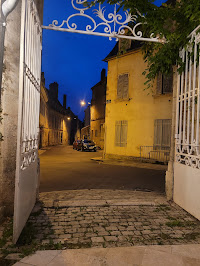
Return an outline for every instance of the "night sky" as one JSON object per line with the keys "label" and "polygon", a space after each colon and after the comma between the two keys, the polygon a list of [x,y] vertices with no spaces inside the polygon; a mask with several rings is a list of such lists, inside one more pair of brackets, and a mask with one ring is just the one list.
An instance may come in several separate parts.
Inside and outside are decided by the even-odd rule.
{"label": "night sky", "polygon": [[[59,99],[62,104],[63,94],[67,94],[67,105],[71,107],[72,110],[82,121],[84,117],[84,107],[80,107],[80,100],[84,99],[86,103],[91,101],[91,95],[92,97],[91,89],[96,83],[100,81],[100,75],[102,68],[107,68],[107,63],[102,61],[109,53],[117,42],[114,40],[110,41],[108,38],[104,37],[91,36],[72,33],[43,30],[43,41],[42,70],[45,74],[46,82],[46,88],[49,88],[49,84],[56,81],[59,85]],[[58,20],[60,24],[70,15],[74,13],[74,10],[71,5],[71,0],[44,0],[44,18],[43,25],[50,25],[54,19]],[[159,5],[167,0],[157,0],[155,4]],[[85,25],[85,18],[78,21],[83,25]],[[106,7],[109,12],[111,7]],[[94,19],[96,15],[92,15]]]}

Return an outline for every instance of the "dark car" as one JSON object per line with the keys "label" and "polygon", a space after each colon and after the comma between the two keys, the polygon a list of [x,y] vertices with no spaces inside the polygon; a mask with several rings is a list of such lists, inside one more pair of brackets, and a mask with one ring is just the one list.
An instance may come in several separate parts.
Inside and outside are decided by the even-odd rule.
{"label": "dark car", "polygon": [[92,151],[96,152],[96,146],[94,142],[90,140],[88,140],[84,139],[86,140],[81,140],[79,144],[78,142],[77,149],[77,150],[86,151]]}
{"label": "dark car", "polygon": [[76,149],[77,151],[77,147],[80,142],[80,140],[75,140],[73,143],[73,149]]}

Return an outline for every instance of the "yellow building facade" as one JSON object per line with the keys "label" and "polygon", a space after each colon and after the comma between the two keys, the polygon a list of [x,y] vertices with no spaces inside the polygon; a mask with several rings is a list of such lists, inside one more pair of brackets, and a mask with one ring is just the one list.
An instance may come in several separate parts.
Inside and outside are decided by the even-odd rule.
{"label": "yellow building facade", "polygon": [[162,75],[154,84],[152,91],[146,90],[144,84],[146,80],[144,75],[141,75],[147,67],[143,59],[143,55],[140,48],[136,48],[128,51],[126,54],[122,55],[108,57],[104,60],[108,62],[107,89],[106,96],[105,136],[105,143],[104,152],[106,157],[143,157],[143,153],[146,151],[149,157],[153,158],[158,150],[169,149],[170,143],[172,111],[172,94],[169,88],[164,91],[162,87],[164,84],[164,79]]}

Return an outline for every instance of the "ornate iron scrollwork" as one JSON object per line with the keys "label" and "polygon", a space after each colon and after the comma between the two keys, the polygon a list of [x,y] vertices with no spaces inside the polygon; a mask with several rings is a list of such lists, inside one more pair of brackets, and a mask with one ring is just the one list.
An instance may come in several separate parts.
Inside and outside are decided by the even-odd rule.
{"label": "ornate iron scrollwork", "polygon": [[[90,15],[86,13],[89,9],[92,9],[92,7],[87,5],[87,0],[71,0],[71,4],[74,10],[79,11],[71,15],[65,20],[60,24],[59,24],[58,20],[54,20],[49,26],[43,26],[44,29],[49,29],[54,30],[80,33],[85,34],[102,36],[109,37],[110,39],[114,38],[118,39],[119,38],[124,38],[143,41],[158,42],[163,42],[164,40],[159,39],[156,35],[156,38],[153,33],[148,37],[143,36],[143,32],[139,29],[142,24],[141,22],[137,22],[138,16],[142,16],[137,11],[137,15],[131,15],[129,11],[125,11],[123,16],[117,12],[118,8],[118,4],[113,5],[114,9],[113,12],[106,15],[106,7],[101,4],[97,4],[99,8],[93,9],[93,13],[100,19],[100,22],[95,21],[95,18],[91,17]],[[78,25],[73,19],[78,17],[82,17],[88,19],[91,23],[87,25],[83,30]],[[97,30],[101,27],[103,27],[103,32]],[[129,26],[133,23],[133,27]]]}

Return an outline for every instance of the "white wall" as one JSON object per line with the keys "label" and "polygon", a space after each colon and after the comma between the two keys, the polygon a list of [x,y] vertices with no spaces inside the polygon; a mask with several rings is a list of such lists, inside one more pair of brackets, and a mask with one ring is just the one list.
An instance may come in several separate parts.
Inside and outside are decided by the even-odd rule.
{"label": "white wall", "polygon": [[174,165],[174,199],[175,203],[176,203],[188,212],[200,220],[200,170],[181,164],[175,162]]}

